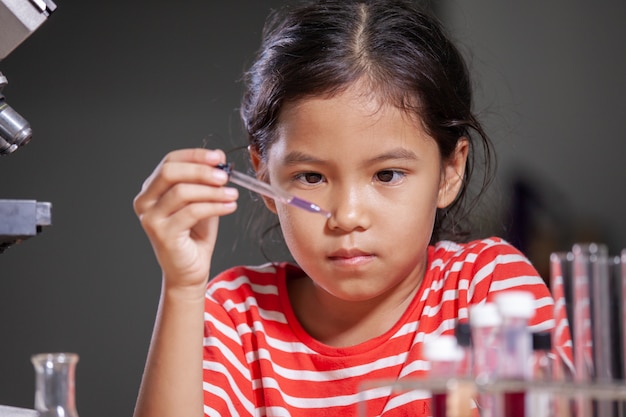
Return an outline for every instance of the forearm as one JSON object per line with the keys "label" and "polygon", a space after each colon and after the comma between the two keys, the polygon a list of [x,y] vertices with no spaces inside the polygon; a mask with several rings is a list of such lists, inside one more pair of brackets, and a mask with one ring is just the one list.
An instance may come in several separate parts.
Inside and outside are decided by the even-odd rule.
{"label": "forearm", "polygon": [[134,200],[134,209],[151,243],[163,273],[163,286],[152,339],[135,411],[135,417],[199,417],[203,415],[202,361],[203,357],[203,322],[204,298],[210,266],[217,235],[219,217],[235,212],[238,193],[236,189],[223,186],[228,182],[228,174],[214,166],[225,162],[225,154],[219,150],[195,149],[184,149],[171,152],[163,159],[144,183],[140,192]]}
{"label": "forearm", "polygon": [[204,292],[198,289],[170,289],[163,287],[152,339],[135,411],[134,417],[198,417],[203,415],[202,364]]}

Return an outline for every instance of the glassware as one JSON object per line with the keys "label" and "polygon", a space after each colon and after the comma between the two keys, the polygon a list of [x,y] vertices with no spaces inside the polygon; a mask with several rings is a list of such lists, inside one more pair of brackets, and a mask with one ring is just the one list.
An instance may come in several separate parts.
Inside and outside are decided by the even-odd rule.
{"label": "glassware", "polygon": [[40,417],[79,417],[75,405],[75,371],[76,365],[79,359],[78,355],[74,353],[42,353],[31,356],[31,361],[35,370],[36,379],[35,402],[35,408],[39,413]]}
{"label": "glassware", "polygon": [[231,164],[218,164],[216,167],[225,171],[229,176],[230,181],[247,189],[289,205],[300,208],[313,213],[318,213],[327,218],[331,218],[331,213],[321,208],[315,204],[297,197],[281,189],[259,180],[255,178],[234,170]]}
{"label": "glassware", "polygon": [[[499,348],[501,344],[501,330],[502,318],[495,303],[473,304],[469,309],[469,320],[473,354],[472,361],[473,377],[481,384],[491,383],[497,376],[499,365]],[[479,392],[476,405],[480,408],[480,417],[501,417],[503,413],[502,408],[502,399],[500,393]]]}
{"label": "glassware", "polygon": [[459,375],[463,377],[472,377],[473,373],[473,364],[471,336],[471,329],[469,321],[458,321],[455,327],[455,335],[458,345],[463,352],[463,358],[460,365],[459,371]]}
{"label": "glassware", "polygon": [[[533,340],[533,351],[530,362],[532,381],[553,382],[553,359],[551,358],[552,344],[552,333],[548,331],[546,332],[536,332],[532,334]],[[527,411],[531,417],[551,417],[556,416],[553,394],[543,392],[530,392],[527,398],[529,411]]]}
{"label": "glassware", "polygon": [[[464,352],[458,344],[455,336],[449,335],[444,335],[424,341],[424,356],[430,363],[430,377],[439,378],[453,378],[459,376],[459,369],[463,358]],[[432,392],[431,408],[433,417],[447,417],[447,394],[444,392]],[[470,401],[468,399],[466,408],[469,408]]]}
{"label": "glassware", "polygon": [[557,353],[553,369],[555,381],[572,381],[574,373],[574,362],[569,358],[573,358],[573,346],[569,345],[565,345],[565,341],[574,337],[572,323],[573,325],[573,271],[573,252],[555,252],[550,255],[550,287],[555,304],[554,309],[555,322],[554,339],[553,346]]}
{"label": "glassware", "polygon": [[[502,318],[501,333],[501,339],[498,377],[502,379],[521,380],[529,380],[531,375],[528,367],[532,352],[532,336],[529,330],[528,321],[535,313],[534,297],[531,293],[520,291],[506,291],[496,294],[495,301]],[[508,417],[524,417],[526,413],[525,409],[526,399],[524,391],[508,391],[503,394],[504,408],[504,415]]]}

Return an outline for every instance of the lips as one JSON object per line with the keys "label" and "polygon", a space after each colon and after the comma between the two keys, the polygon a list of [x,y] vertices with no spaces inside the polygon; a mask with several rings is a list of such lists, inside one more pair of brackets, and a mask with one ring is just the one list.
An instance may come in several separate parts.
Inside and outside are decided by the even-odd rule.
{"label": "lips", "polygon": [[341,249],[331,253],[327,258],[334,263],[341,265],[348,265],[355,266],[362,265],[369,262],[374,259],[375,255],[372,253],[360,250],[361,249]]}

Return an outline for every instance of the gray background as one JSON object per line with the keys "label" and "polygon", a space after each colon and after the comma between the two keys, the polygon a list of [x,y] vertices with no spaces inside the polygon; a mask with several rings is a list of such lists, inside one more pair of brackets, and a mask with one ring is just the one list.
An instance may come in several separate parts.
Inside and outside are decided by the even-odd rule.
{"label": "gray background", "polygon": [[[30,145],[0,159],[1,198],[32,199],[53,203],[53,225],[37,236],[0,254],[0,404],[27,407],[33,406],[34,376],[29,357],[36,352],[73,351],[81,355],[77,370],[77,405],[82,417],[131,415],[149,342],[160,286],[160,272],[132,210],[132,200],[144,179],[166,152],[181,147],[204,146],[233,149],[244,144],[237,111],[241,89],[238,79],[258,45],[262,23],[268,11],[283,1],[113,1],[57,0],[58,12],[0,64],[9,84],[4,91],[7,101],[30,121],[36,135]],[[626,181],[624,119],[626,56],[624,47],[626,6],[618,1],[503,2],[499,0],[438,1],[438,11],[468,56],[476,81],[478,104],[500,156],[500,179],[486,200],[481,232],[507,236],[511,231],[511,183],[524,183],[533,191],[525,227],[532,233],[521,245],[542,272],[550,250],[568,250],[574,242],[589,239],[607,242],[614,253],[626,246],[624,187]],[[248,224],[262,209],[252,200],[238,213],[224,219],[214,266],[216,272],[234,264],[263,262],[255,234],[248,231]]]}

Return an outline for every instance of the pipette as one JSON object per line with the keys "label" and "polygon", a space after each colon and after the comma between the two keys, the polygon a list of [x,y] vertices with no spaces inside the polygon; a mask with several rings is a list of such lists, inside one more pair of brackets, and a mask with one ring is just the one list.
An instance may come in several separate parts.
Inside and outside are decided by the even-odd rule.
{"label": "pipette", "polygon": [[260,180],[237,171],[232,168],[232,164],[218,164],[216,167],[225,171],[229,176],[230,181],[247,189],[256,192],[265,196],[276,200],[282,203],[297,207],[313,213],[318,213],[327,218],[331,218],[331,213],[321,208],[317,205],[295,196],[285,191]]}

